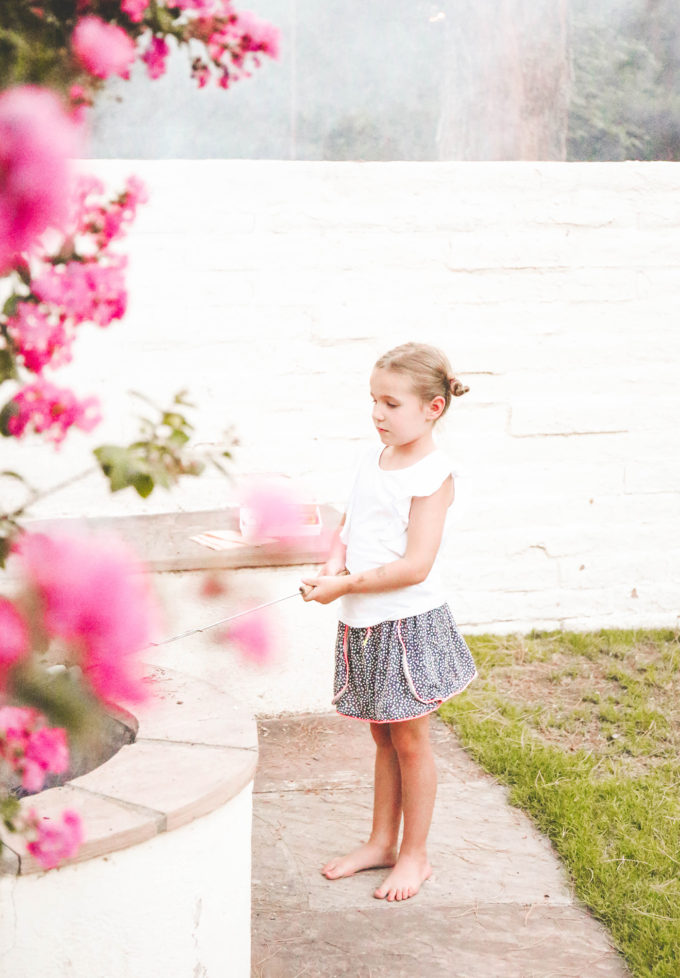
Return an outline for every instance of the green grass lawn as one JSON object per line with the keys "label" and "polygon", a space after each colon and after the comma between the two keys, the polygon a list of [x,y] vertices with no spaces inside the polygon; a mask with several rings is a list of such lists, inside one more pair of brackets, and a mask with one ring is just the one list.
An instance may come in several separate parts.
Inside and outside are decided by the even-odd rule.
{"label": "green grass lawn", "polygon": [[593,633],[535,632],[527,636],[472,636],[467,639],[481,675],[464,694],[442,707],[441,714],[455,729],[465,746],[482,766],[510,788],[510,801],[527,812],[553,843],[571,875],[578,895],[606,925],[637,978],[679,978],[680,962],[680,633],[671,630],[633,631],[605,630]]}

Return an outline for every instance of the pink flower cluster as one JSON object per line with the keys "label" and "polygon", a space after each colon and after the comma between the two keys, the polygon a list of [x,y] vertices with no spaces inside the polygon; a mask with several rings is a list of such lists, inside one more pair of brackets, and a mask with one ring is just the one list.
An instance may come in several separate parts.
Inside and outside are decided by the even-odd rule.
{"label": "pink flower cluster", "polygon": [[129,177],[122,192],[112,200],[104,200],[104,186],[101,181],[94,177],[89,176],[80,178],[76,183],[72,200],[72,211],[69,219],[67,236],[80,239],[79,250],[82,254],[92,256],[108,249],[110,244],[124,235],[135,218],[138,206],[148,201],[148,194],[144,183],[137,177]]}
{"label": "pink flower cluster", "polygon": [[50,638],[58,637],[76,652],[81,670],[97,696],[104,701],[140,701],[146,698],[146,687],[140,675],[136,654],[149,646],[156,631],[157,610],[141,566],[133,553],[117,538],[90,538],[82,536],[50,536],[25,534],[17,545],[29,586],[37,595],[42,614],[41,625]]}
{"label": "pink flower cluster", "polygon": [[32,86],[22,86],[5,91],[0,96],[0,274],[6,273],[16,262],[18,254],[31,249],[40,235],[49,227],[60,225],[66,215],[71,169],[71,158],[79,154],[81,141],[78,127],[64,109],[58,97],[50,91]]}
{"label": "pink flower cluster", "polygon": [[[124,316],[127,303],[125,284],[126,258],[111,252],[110,245],[123,235],[135,217],[138,206],[147,199],[146,189],[140,180],[131,176],[116,199],[106,201],[100,180],[82,177],[76,184],[72,199],[71,214],[64,228],[64,242],[55,256],[43,255],[30,283],[30,293],[17,299],[13,311],[1,318],[19,361],[29,371],[40,375],[46,367],[55,368],[69,361],[78,326],[89,321],[103,328]],[[91,397],[80,400],[70,390],[57,387],[41,377],[23,388],[13,397],[6,429],[8,434],[18,437],[29,431],[44,433],[58,445],[72,425],[89,432],[100,420],[97,400]],[[30,278],[30,269],[26,265],[25,272]]]}
{"label": "pink flower cluster", "polygon": [[265,482],[251,484],[243,494],[240,510],[241,514],[241,531],[245,537],[258,541],[272,538],[284,542],[299,535],[302,519],[302,509],[292,492],[285,487]]}
{"label": "pink flower cluster", "polygon": [[[36,709],[14,706],[0,707],[0,760],[13,772],[20,776],[23,789],[31,794],[42,790],[48,773],[61,774],[68,770],[69,754],[66,732],[63,728],[49,728],[44,717]],[[33,810],[15,820],[14,826],[29,839],[27,849],[44,869],[51,869],[77,853],[83,838],[82,824],[78,814],[68,809],[62,813],[61,825],[50,823],[50,819],[41,817]]]}
{"label": "pink flower cluster", "polygon": [[[222,15],[211,18],[199,18],[193,32],[195,37],[203,40],[211,62],[217,71],[218,85],[227,89],[232,82],[248,75],[249,60],[256,67],[260,65],[259,55],[266,55],[276,60],[279,54],[279,31],[271,24],[261,20],[249,11],[237,13],[231,9],[231,3],[224,1]],[[204,87],[210,75],[210,67],[200,56],[192,62],[192,75],[200,87]]]}
{"label": "pink flower cluster", "polygon": [[29,636],[27,623],[14,604],[8,598],[0,597],[0,690],[3,684],[4,672],[25,656],[29,649]]}
{"label": "pink flower cluster", "polygon": [[62,320],[69,319],[76,325],[89,321],[105,328],[114,320],[122,318],[125,312],[127,299],[124,275],[126,260],[123,256],[116,256],[105,265],[92,261],[73,261],[48,266],[42,274],[32,282],[32,292],[44,303],[50,304],[61,311]]}
{"label": "pink flower cluster", "polygon": [[134,23],[141,23],[148,8],[149,4],[149,0],[122,0],[121,5],[121,9],[130,19]]}
{"label": "pink flower cluster", "polygon": [[86,432],[91,431],[101,420],[98,401],[95,397],[87,397],[79,401],[71,390],[57,387],[42,377],[38,377],[34,382],[21,388],[10,401],[11,410],[7,425],[8,434],[15,437],[20,437],[31,430],[39,434],[45,433],[49,439],[58,445],[63,440],[69,428],[75,426]]}
{"label": "pink flower cluster", "polygon": [[[279,37],[277,29],[248,12],[236,13],[230,0],[166,0],[158,4],[173,16],[173,33],[180,31],[182,41],[199,40],[207,46],[209,58],[217,72],[219,84],[226,88],[233,81],[246,74],[245,63],[248,57],[256,67],[259,63],[258,55],[263,54],[273,58],[278,57]],[[120,10],[128,19],[127,29],[107,22],[89,11],[89,4],[80,3],[78,13],[85,13],[76,24],[71,37],[71,50],[76,63],[95,79],[105,79],[113,75],[128,78],[130,69],[138,54],[137,41],[141,40],[141,59],[146,65],[149,76],[155,80],[165,73],[170,48],[164,36],[155,32],[145,21],[151,0],[120,0]],[[192,74],[202,88],[211,76],[210,67],[201,57],[193,62]]]}
{"label": "pink flower cluster", "polygon": [[95,15],[87,15],[78,20],[71,37],[72,50],[76,59],[87,72],[99,79],[105,79],[112,75],[117,75],[123,78],[129,78],[130,68],[136,57],[135,42],[123,29],[115,25],[107,23]]}
{"label": "pink flower cluster", "polygon": [[76,855],[84,838],[82,822],[77,812],[67,809],[62,812],[61,824],[56,823],[46,816],[41,816],[32,808],[24,822],[24,834],[35,836],[27,844],[27,850],[45,870],[50,870]]}
{"label": "pink flower cluster", "polygon": [[166,70],[166,64],[170,50],[168,45],[164,38],[152,35],[148,48],[142,56],[142,61],[146,64],[148,73],[151,79],[156,79],[162,76]]}
{"label": "pink flower cluster", "polygon": [[263,665],[270,661],[274,651],[275,645],[273,630],[271,620],[262,612],[256,612],[236,621],[228,626],[223,635],[226,641],[235,643],[241,650],[245,658],[259,665]]}
{"label": "pink flower cluster", "polygon": [[70,350],[73,337],[64,319],[56,316],[47,308],[33,302],[18,302],[15,313],[7,318],[6,325],[20,359],[29,371],[40,373],[46,365],[59,366],[71,360]]}
{"label": "pink flower cluster", "polygon": [[10,769],[20,775],[22,787],[32,794],[42,790],[47,773],[62,773],[68,769],[69,753],[65,730],[61,728],[51,728],[46,726],[45,718],[36,710],[22,707],[7,706],[0,709],[0,758],[9,765]]}

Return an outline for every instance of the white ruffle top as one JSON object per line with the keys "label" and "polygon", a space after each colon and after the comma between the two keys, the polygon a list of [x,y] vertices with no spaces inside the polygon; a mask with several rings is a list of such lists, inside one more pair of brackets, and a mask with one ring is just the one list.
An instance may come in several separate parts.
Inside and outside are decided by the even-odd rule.
{"label": "white ruffle top", "polygon": [[[428,496],[437,491],[449,475],[455,474],[446,455],[439,448],[407,468],[386,471],[380,468],[379,461],[385,446],[371,447],[359,466],[349,500],[340,539],[347,547],[346,566],[349,573],[359,573],[393,561],[405,555],[410,510],[413,497]],[[352,627],[371,627],[383,621],[396,620],[425,612],[441,606],[446,600],[440,579],[439,551],[429,574],[421,583],[382,592],[344,595],[341,600],[341,621]]]}

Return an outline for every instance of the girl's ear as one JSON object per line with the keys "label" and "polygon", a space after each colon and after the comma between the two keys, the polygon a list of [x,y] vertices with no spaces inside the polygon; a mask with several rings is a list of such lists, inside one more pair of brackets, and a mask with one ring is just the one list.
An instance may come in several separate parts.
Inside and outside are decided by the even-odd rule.
{"label": "girl's ear", "polygon": [[430,419],[435,420],[440,417],[445,407],[446,402],[444,397],[438,395],[430,402],[429,411]]}

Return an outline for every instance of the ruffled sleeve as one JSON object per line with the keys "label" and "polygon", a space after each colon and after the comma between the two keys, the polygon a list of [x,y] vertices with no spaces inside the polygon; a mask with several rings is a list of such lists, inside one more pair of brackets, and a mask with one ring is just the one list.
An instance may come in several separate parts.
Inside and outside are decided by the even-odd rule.
{"label": "ruffled sleeve", "polygon": [[429,455],[422,459],[420,464],[414,466],[411,473],[412,477],[410,481],[409,490],[411,497],[425,497],[433,494],[438,490],[449,475],[455,475],[450,461],[442,450],[437,449]]}

